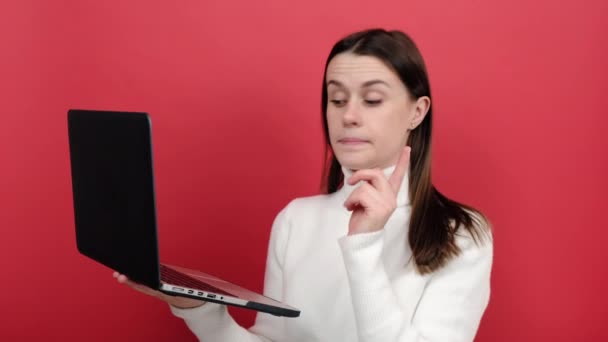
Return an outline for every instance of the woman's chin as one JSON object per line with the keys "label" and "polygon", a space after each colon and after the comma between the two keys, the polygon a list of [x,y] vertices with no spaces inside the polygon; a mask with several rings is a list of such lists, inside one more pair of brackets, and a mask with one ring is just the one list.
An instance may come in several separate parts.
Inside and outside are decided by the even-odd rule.
{"label": "woman's chin", "polygon": [[338,160],[342,166],[348,169],[353,170],[357,170],[370,168],[370,165],[372,165],[369,160],[360,158],[354,158],[350,157],[348,158],[338,158]]}

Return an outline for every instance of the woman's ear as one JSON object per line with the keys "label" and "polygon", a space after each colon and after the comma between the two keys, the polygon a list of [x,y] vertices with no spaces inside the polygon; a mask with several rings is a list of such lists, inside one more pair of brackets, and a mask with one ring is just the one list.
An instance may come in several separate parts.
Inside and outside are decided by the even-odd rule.
{"label": "woman's ear", "polygon": [[418,98],[414,104],[413,111],[413,117],[409,129],[412,130],[416,128],[424,119],[429,110],[431,105],[431,99],[427,96],[423,96]]}

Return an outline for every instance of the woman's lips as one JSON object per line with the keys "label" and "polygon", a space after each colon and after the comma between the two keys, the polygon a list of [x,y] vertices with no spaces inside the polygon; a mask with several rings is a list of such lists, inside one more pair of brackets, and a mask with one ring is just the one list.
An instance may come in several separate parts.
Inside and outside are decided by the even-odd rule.
{"label": "woman's lips", "polygon": [[356,138],[342,138],[344,139],[340,139],[338,142],[345,145],[358,145],[367,143],[369,141],[365,140]]}

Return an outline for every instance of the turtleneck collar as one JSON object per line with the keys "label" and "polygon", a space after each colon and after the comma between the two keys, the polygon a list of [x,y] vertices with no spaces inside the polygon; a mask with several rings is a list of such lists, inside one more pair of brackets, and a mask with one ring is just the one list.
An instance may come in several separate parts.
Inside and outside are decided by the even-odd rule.
{"label": "turtleneck collar", "polygon": [[[354,185],[350,185],[346,183],[346,179],[353,175],[353,171],[343,166],[341,167],[344,179],[344,184],[341,188],[337,190],[337,194],[339,195],[341,200],[345,200],[352,192],[356,188],[360,185],[360,182]],[[409,172],[406,172],[399,191],[397,195],[397,207],[409,205]],[[388,179],[395,169],[396,165],[394,165],[383,169],[383,172]]]}

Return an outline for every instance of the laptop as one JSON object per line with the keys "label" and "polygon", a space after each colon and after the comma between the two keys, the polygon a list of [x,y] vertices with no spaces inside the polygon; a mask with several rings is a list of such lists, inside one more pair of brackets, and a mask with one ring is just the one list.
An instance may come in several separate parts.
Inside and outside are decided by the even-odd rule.
{"label": "laptop", "polygon": [[159,262],[151,135],[151,120],[148,113],[82,110],[68,110],[68,130],[77,248],[81,254],[125,275],[131,280],[171,295],[187,297],[210,302],[236,306],[285,317],[299,317],[300,311],[285,304],[211,275],[198,271]]}

